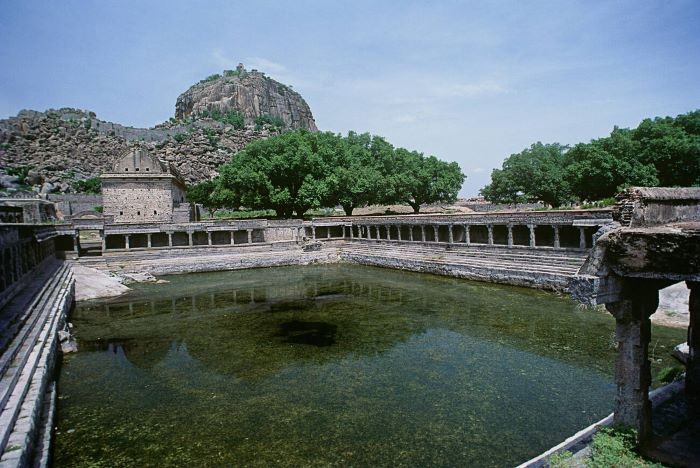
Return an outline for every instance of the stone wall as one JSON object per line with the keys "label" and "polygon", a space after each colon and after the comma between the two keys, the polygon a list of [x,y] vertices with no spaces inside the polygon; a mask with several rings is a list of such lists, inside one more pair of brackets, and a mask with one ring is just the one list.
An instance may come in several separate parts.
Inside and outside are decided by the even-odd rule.
{"label": "stone wall", "polygon": [[96,207],[102,206],[103,202],[102,195],[80,194],[49,194],[47,198],[56,205],[57,214],[59,218],[68,216],[72,216],[78,213],[88,211],[94,211]]}
{"label": "stone wall", "polygon": [[103,198],[104,204],[103,213],[114,217],[114,223],[149,222],[172,222],[173,202],[173,183],[168,179],[156,181],[149,179],[141,180],[134,178],[132,179],[103,179]]}
{"label": "stone wall", "polygon": [[0,283],[0,308],[6,304],[17,292],[23,288],[37,270],[42,268],[43,263],[47,260],[55,257],[54,231],[50,227],[22,226],[6,226],[0,225]]}

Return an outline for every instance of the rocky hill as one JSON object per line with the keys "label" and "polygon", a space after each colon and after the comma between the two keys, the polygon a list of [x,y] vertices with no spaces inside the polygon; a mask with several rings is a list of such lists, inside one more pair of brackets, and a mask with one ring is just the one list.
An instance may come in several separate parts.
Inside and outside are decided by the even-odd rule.
{"label": "rocky hill", "polygon": [[14,117],[0,121],[0,191],[29,190],[44,193],[74,192],[77,181],[93,178],[111,167],[114,160],[134,146],[144,146],[158,156],[175,164],[190,185],[214,177],[218,167],[251,142],[291,129],[302,128],[315,131],[316,127],[309,107],[298,93],[256,71],[248,72],[241,66],[234,72],[224,72],[223,76],[215,75],[193,86],[176,100],[176,117],[153,128],[133,128],[98,119],[94,112],[68,108],[41,112],[25,110]]}
{"label": "rocky hill", "polygon": [[176,104],[175,118],[181,120],[215,110],[225,113],[232,110],[240,112],[244,118],[246,124],[251,124],[260,118],[268,117],[281,120],[289,128],[303,128],[313,131],[317,130],[310,108],[301,96],[289,87],[270,78],[256,70],[246,71],[241,63],[235,70],[225,70],[223,75],[213,75],[199,82],[178,97]]}

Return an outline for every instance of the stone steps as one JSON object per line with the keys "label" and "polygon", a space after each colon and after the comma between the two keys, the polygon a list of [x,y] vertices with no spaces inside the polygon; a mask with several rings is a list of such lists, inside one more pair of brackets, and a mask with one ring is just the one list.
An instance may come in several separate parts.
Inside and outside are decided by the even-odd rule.
{"label": "stone steps", "polygon": [[515,254],[508,252],[496,251],[490,252],[486,251],[472,252],[468,250],[460,250],[446,249],[442,247],[417,247],[401,245],[380,245],[354,245],[345,251],[353,252],[384,255],[389,254],[394,255],[398,254],[408,257],[415,256],[433,258],[437,260],[443,258],[458,261],[478,262],[482,261],[490,263],[495,262],[511,265],[534,266],[546,266],[568,270],[573,269],[577,270],[585,260],[586,255],[574,256],[551,256],[547,254],[536,252]]}
{"label": "stone steps", "polygon": [[[26,288],[3,311],[10,307],[24,308],[24,312],[17,316],[12,328],[3,331],[13,337],[0,358],[0,467],[26,466],[30,463],[39,438],[49,429],[41,426],[51,422],[45,417],[47,398],[50,393],[49,385],[52,381],[52,372],[58,350],[58,330],[71,306],[73,294],[73,275],[68,263],[62,263],[48,278],[42,278],[45,283],[42,287]],[[21,296],[32,296],[31,300]],[[39,460],[48,460],[42,456]]]}
{"label": "stone steps", "polygon": [[456,256],[446,255],[440,252],[434,253],[423,253],[403,252],[399,253],[395,251],[387,252],[383,252],[370,249],[354,249],[347,254],[354,255],[362,255],[372,257],[397,257],[403,260],[414,260],[439,264],[467,266],[489,268],[497,268],[508,271],[544,272],[571,275],[578,271],[578,266],[566,266],[555,264],[536,264],[525,262],[515,261],[511,261],[496,257],[491,259],[482,257],[472,258],[464,256]]}

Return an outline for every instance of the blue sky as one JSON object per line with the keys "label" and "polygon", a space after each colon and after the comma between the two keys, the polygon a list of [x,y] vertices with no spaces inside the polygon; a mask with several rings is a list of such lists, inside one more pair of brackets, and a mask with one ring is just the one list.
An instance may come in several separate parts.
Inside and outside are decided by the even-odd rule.
{"label": "blue sky", "polygon": [[327,1],[27,1],[3,0],[0,23],[0,119],[16,114],[19,110],[76,107],[95,111],[99,118],[127,125],[149,127],[173,116],[176,97],[196,81],[242,62],[249,68],[256,68],[299,91],[309,103],[320,129],[343,133],[352,130],[383,135],[394,144],[458,162],[468,177],[461,195],[475,195],[505,158],[537,141],[572,144],[607,134],[616,125],[629,128],[648,116],[675,115],[700,108],[700,1],[495,1],[491,2]]}

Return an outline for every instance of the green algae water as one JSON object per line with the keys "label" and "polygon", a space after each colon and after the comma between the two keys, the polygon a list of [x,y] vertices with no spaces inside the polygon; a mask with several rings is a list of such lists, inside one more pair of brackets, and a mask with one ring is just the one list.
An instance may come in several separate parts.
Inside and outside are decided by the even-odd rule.
{"label": "green algae water", "polygon": [[[61,368],[54,461],[57,466],[510,466],[523,462],[611,412],[613,401],[614,320],[605,312],[582,309],[566,297],[539,291],[405,272],[341,264],[169,276],[166,284],[138,284],[130,294],[111,300],[82,303],[71,317],[80,352],[65,357]],[[651,350],[655,370],[672,363],[669,353],[674,345],[685,340],[685,331],[654,327]]]}

